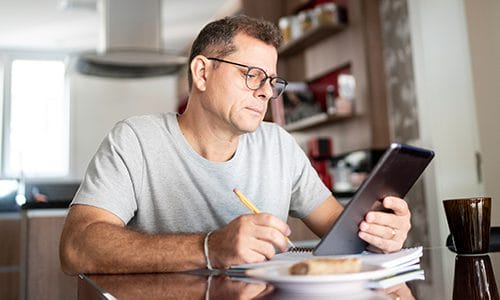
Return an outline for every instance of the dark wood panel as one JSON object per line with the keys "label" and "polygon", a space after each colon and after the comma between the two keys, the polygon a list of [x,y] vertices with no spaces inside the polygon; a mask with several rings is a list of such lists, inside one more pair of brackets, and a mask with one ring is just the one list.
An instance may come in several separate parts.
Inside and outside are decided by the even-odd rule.
{"label": "dark wood panel", "polygon": [[0,299],[19,299],[19,279],[20,249],[20,216],[14,213],[0,214],[0,244],[1,242],[0,251]]}
{"label": "dark wood panel", "polygon": [[0,272],[0,299],[7,300],[15,300],[19,299],[19,272]]}
{"label": "dark wood panel", "polygon": [[23,229],[22,246],[24,251],[23,256],[24,262],[22,263],[21,274],[24,279],[26,299],[77,299],[77,278],[73,276],[68,276],[61,271],[59,259],[59,242],[65,218],[64,216],[34,216],[30,217],[26,214],[23,214]]}
{"label": "dark wood panel", "polygon": [[0,217],[0,241],[2,245],[0,248],[0,266],[19,266],[20,239],[20,217],[11,216],[9,213],[9,217],[3,218]]}
{"label": "dark wood panel", "polygon": [[267,0],[243,0],[242,11],[246,15],[257,18],[262,18],[273,22],[277,25],[279,19],[283,14],[283,8],[282,1],[276,0],[271,1]]}
{"label": "dark wood panel", "polygon": [[389,124],[388,120],[389,116],[387,100],[386,81],[384,66],[383,49],[383,40],[381,28],[380,4],[379,1],[366,1],[364,7],[366,39],[365,43],[367,51],[368,77],[368,84],[370,96],[370,111],[372,135],[372,147],[379,148],[387,147],[390,143]]}

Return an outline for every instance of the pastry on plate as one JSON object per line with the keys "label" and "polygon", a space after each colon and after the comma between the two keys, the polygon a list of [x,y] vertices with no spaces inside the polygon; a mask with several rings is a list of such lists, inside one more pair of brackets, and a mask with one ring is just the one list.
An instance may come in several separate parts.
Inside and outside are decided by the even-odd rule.
{"label": "pastry on plate", "polygon": [[289,273],[292,275],[329,275],[338,274],[353,273],[361,271],[361,261],[357,258],[314,258],[304,260],[293,265],[289,269]]}

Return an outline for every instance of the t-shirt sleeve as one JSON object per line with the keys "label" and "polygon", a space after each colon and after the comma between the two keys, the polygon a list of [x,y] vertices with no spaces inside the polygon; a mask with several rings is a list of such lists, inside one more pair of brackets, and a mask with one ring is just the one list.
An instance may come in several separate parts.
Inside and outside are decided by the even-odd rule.
{"label": "t-shirt sleeve", "polygon": [[132,128],[125,122],[119,122],[104,139],[90,163],[79,190],[72,201],[72,205],[77,204],[89,205],[104,209],[116,215],[126,224],[131,220],[137,209],[137,196],[141,190],[142,174],[143,167],[140,143]]}
{"label": "t-shirt sleeve", "polygon": [[311,213],[331,195],[331,191],[326,187],[304,152],[294,140],[292,144],[292,159],[293,157],[292,171],[293,177],[290,210],[289,214],[294,217],[303,218],[307,216]]}

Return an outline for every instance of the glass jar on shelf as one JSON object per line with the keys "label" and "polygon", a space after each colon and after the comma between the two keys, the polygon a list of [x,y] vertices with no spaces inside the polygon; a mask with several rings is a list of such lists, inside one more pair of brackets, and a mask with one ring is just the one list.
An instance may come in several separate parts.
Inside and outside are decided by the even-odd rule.
{"label": "glass jar on shelf", "polygon": [[315,27],[317,27],[318,23],[317,19],[315,15],[314,10],[310,9],[302,11],[298,14],[298,16],[299,22],[301,26],[302,33],[303,33]]}
{"label": "glass jar on shelf", "polygon": [[316,17],[317,21],[319,25],[338,25],[339,23],[339,19],[338,8],[336,4],[334,3],[329,2],[318,5],[314,9],[314,14]]}
{"label": "glass jar on shelf", "polygon": [[291,39],[292,35],[292,23],[291,16],[284,16],[279,19],[278,25],[280,30],[283,37],[283,41],[284,43],[288,43]]}

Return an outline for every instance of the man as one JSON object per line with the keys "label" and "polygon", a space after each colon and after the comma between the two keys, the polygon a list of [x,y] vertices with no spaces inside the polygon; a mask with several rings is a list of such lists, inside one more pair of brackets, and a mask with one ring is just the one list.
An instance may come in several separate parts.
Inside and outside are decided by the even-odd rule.
{"label": "man", "polygon": [[[191,92],[186,110],[182,115],[170,113],[130,118],[117,124],[103,142],[89,166],[86,175],[69,211],[61,240],[60,253],[62,268],[67,273],[112,273],[180,271],[207,267],[224,268],[237,264],[262,261],[273,257],[276,248],[285,252],[290,229],[285,222],[289,214],[299,218],[320,237],[327,231],[342,211],[342,207],[322,183],[303,152],[292,137],[277,125],[263,121],[268,102],[280,95],[287,82],[276,76],[277,50],[281,41],[280,33],[272,23],[238,15],[213,22],[203,29],[193,44],[189,61],[189,83]],[[404,200],[388,196],[382,203],[395,213],[369,212],[360,226],[359,236],[381,251],[389,252],[401,249],[410,227],[410,213]],[[237,187],[264,213],[253,215],[240,203],[231,191]]]}

